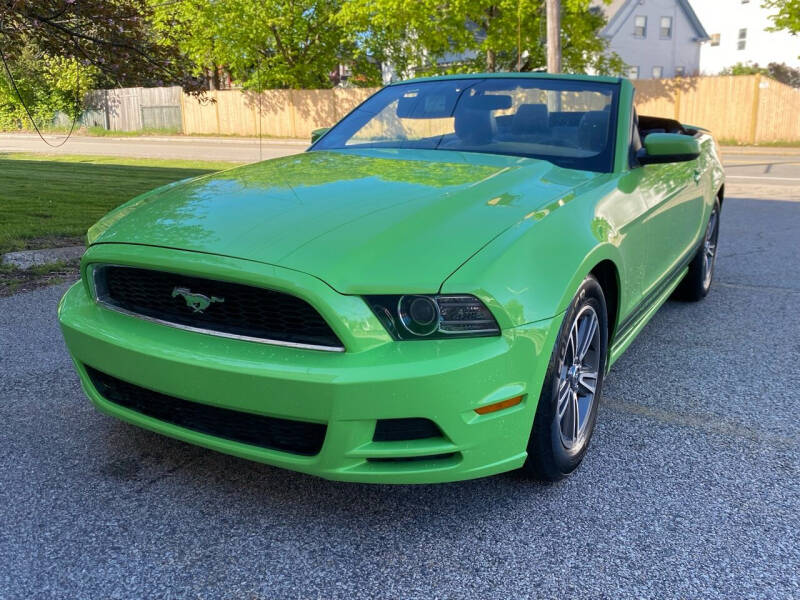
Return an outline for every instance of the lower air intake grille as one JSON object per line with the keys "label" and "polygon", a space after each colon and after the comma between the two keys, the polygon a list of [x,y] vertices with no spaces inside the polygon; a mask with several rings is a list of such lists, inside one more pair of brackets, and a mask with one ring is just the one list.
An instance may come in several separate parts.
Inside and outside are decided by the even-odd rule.
{"label": "lower air intake grille", "polygon": [[87,373],[99,394],[109,401],[153,418],[198,432],[246,444],[297,454],[310,456],[318,454],[323,444],[326,432],[326,425],[271,417],[227,409],[180,399],[131,384],[86,366]]}
{"label": "lower air intake grille", "polygon": [[306,301],[290,294],[258,287],[155,270],[109,265],[96,267],[94,278],[98,299],[107,306],[172,325],[230,337],[242,337],[258,341],[310,346],[325,350],[344,350],[343,345],[319,312]]}
{"label": "lower air intake grille", "polygon": [[373,441],[405,441],[430,438],[442,437],[442,433],[438,426],[431,420],[423,418],[401,418],[399,419],[381,419],[377,421]]}

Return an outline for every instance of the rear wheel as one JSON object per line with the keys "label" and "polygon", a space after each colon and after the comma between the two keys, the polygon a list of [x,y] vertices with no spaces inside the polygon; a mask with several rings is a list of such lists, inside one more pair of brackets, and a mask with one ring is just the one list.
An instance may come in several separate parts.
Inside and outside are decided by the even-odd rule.
{"label": "rear wheel", "polygon": [[676,290],[675,295],[677,299],[689,301],[699,301],[707,295],[711,287],[717,251],[717,244],[719,231],[720,209],[719,200],[716,198],[707,226],[703,242],[689,265],[688,272]]}
{"label": "rear wheel", "polygon": [[583,282],[565,315],[548,368],[541,396],[538,405],[528,446],[529,457],[523,468],[530,475],[538,479],[553,481],[563,478],[578,467],[588,447],[596,419],[607,355],[608,328],[605,300],[601,286],[593,276],[589,276]]}

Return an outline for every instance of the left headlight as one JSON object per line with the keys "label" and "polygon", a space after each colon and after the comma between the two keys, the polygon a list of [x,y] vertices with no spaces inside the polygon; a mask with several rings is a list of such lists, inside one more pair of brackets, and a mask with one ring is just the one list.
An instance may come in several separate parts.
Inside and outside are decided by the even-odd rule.
{"label": "left headlight", "polygon": [[500,336],[500,329],[490,310],[477,298],[471,295],[418,295],[379,295],[365,296],[366,301],[381,322],[394,339],[401,340],[461,337]]}

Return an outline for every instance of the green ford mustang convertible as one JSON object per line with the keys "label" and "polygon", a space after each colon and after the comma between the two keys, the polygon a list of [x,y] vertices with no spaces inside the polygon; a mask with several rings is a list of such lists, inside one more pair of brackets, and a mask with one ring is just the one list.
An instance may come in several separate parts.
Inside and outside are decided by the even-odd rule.
{"label": "green ford mustang convertible", "polygon": [[85,391],[100,410],[141,427],[230,454],[331,479],[383,483],[428,483],[474,478],[520,468],[532,477],[554,481],[573,471],[583,459],[594,428],[604,376],[661,305],[674,293],[689,301],[704,298],[711,284],[725,177],[710,133],[670,119],[636,116],[632,83],[620,78],[537,74],[493,74],[419,79],[384,87],[329,130],[316,132],[310,151],[172,184],[131,200],[91,227],[80,281],[67,292],[58,307],[61,326]]}

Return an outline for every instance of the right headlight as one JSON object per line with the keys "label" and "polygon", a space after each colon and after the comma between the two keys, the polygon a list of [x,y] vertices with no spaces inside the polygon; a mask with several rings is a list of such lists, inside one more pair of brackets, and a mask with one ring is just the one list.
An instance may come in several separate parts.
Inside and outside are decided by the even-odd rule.
{"label": "right headlight", "polygon": [[397,340],[492,336],[500,335],[500,329],[491,312],[479,299],[471,295],[417,295],[379,295],[365,296],[365,300],[392,337]]}

